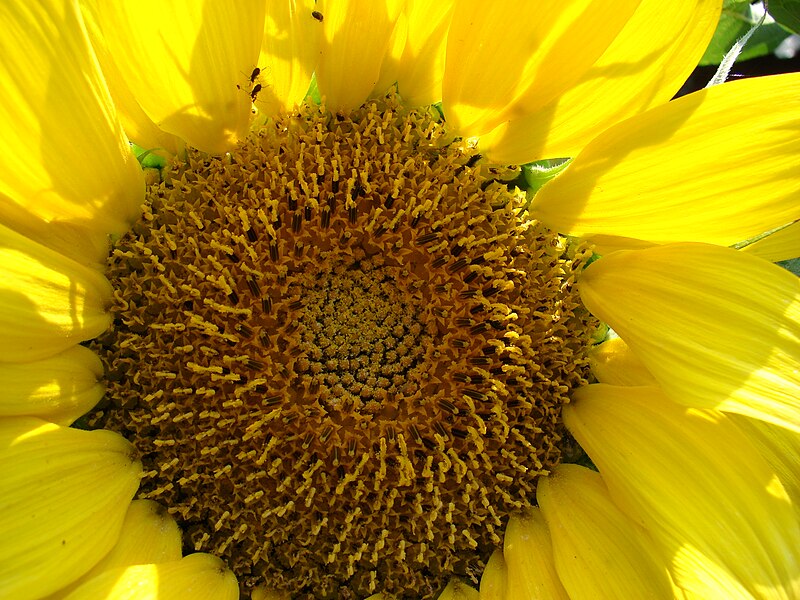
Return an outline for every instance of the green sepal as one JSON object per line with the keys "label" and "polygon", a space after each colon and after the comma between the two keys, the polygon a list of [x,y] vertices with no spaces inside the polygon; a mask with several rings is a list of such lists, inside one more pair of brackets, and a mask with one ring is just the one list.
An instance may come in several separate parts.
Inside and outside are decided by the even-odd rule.
{"label": "green sepal", "polygon": [[309,87],[306,93],[306,98],[310,98],[313,103],[317,105],[321,104],[321,97],[316,77],[316,73],[313,73],[311,81]]}
{"label": "green sepal", "polygon": [[135,144],[131,143],[131,147],[137,160],[143,169],[148,168],[163,169],[166,165],[166,159],[155,152],[156,149],[145,149]]}
{"label": "green sepal", "polygon": [[531,192],[536,192],[546,183],[558,175],[566,168],[571,159],[560,158],[562,159],[549,159],[526,164],[522,166],[522,171],[524,176],[524,180],[527,185],[527,190]]}

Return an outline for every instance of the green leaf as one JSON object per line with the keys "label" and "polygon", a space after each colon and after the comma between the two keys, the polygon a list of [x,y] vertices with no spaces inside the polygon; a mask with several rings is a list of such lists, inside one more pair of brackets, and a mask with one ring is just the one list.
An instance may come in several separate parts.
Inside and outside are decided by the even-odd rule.
{"label": "green leaf", "polygon": [[750,0],[724,0],[723,5],[723,11],[729,11],[742,12],[750,6],[751,2]]}
{"label": "green leaf", "polygon": [[738,60],[741,61],[768,55],[772,54],[782,41],[791,35],[789,32],[777,23],[770,23],[761,26],[753,35],[740,55]]}
{"label": "green leaf", "polygon": [[[706,52],[700,62],[700,66],[717,65],[740,38],[744,36],[750,28],[758,22],[759,16],[753,13],[748,1],[737,1],[726,2],[718,26]],[[737,61],[752,59],[771,54],[784,39],[790,35],[785,29],[776,23],[769,23],[756,30],[738,57]],[[799,4],[800,0],[793,0]]]}
{"label": "green leaf", "polygon": [[800,33],[800,0],[770,0],[768,3],[769,14],[780,24],[795,33]]}
{"label": "green leaf", "polygon": [[796,258],[778,262],[777,264],[783,267],[798,276],[800,276],[800,258]]}

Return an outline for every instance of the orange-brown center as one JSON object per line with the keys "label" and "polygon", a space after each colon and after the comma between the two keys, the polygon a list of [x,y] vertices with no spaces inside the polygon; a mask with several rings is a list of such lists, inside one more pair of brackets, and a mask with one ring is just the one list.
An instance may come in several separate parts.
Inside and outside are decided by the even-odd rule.
{"label": "orange-brown center", "polygon": [[345,115],[328,115],[314,106],[274,119],[227,156],[215,158],[192,152],[149,190],[143,217],[113,249],[107,271],[116,289],[114,327],[92,344],[106,363],[110,391],[89,422],[121,432],[138,447],[147,470],[139,495],[163,502],[183,527],[187,550],[210,551],[228,560],[246,592],[259,584],[303,598],[362,598],[380,590],[393,597],[433,598],[453,575],[475,579],[500,538],[508,515],[534,504],[537,478],[560,461],[561,409],[571,390],[585,382],[587,345],[593,325],[573,289],[575,273],[586,261],[585,251],[568,258],[563,239],[525,216],[524,200],[462,145],[447,142],[442,125],[429,113],[407,112],[392,97]]}

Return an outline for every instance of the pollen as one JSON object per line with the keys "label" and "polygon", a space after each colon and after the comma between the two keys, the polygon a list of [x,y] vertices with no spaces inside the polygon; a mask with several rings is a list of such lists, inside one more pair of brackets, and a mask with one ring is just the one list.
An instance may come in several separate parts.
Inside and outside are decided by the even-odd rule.
{"label": "pollen", "polygon": [[90,416],[90,424],[118,431],[133,442],[146,469],[139,496],[163,503],[182,525],[185,550],[210,552],[225,558],[238,577],[245,598],[258,585],[299,598],[356,599],[380,592],[391,598],[434,598],[453,576],[477,580],[492,550],[500,545],[507,516],[535,504],[536,480],[559,463],[565,435],[560,416],[571,390],[587,382],[586,352],[595,323],[581,305],[573,281],[590,255],[527,217],[524,195],[508,183],[515,170],[487,168],[472,148],[449,136],[435,111],[408,111],[392,95],[347,114],[329,114],[314,105],[274,118],[225,156],[214,158],[192,150],[150,187],[142,218],[111,252],[106,271],[115,288],[113,327],[93,343],[107,369],[108,395]]}

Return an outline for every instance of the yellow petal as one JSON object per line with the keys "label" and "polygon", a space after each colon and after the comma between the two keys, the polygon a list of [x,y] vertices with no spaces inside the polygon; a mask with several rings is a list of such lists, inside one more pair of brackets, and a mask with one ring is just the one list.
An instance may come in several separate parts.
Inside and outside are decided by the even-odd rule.
{"label": "yellow petal", "polygon": [[742,430],[778,475],[792,501],[796,514],[800,515],[800,434],[765,422],[733,414],[728,417]]}
{"label": "yellow petal", "polygon": [[239,588],[235,577],[222,560],[212,555],[199,553],[189,555],[180,560],[157,564],[139,565],[107,571],[98,577],[86,583],[67,596],[68,600],[157,600],[237,600],[239,596]]}
{"label": "yellow petal", "polygon": [[601,234],[628,237],[659,243],[678,241],[701,241],[728,246],[800,218],[800,205],[797,201],[800,179],[796,176],[800,165],[800,96],[800,73],[734,81],[691,94],[615,125],[593,140],[560,176],[547,183],[533,200],[533,216],[560,232],[575,235]]}
{"label": "yellow petal", "polygon": [[0,126],[0,155],[5,159],[0,173],[0,217],[3,223],[44,244],[82,262],[102,262],[107,252],[107,234],[124,232],[139,211],[144,189],[141,171],[125,138],[75,5],[65,0],[50,0],[42,2],[7,1],[0,8],[0,55]]}
{"label": "yellow petal", "polygon": [[379,79],[382,62],[388,50],[394,28],[404,0],[388,0],[381,2],[370,0],[330,1],[320,0],[317,4],[317,10],[323,17],[323,39],[321,49],[321,58],[316,75],[320,92],[328,108],[335,111],[355,108],[365,101]]}
{"label": "yellow petal", "polygon": [[503,552],[507,570],[507,600],[522,598],[533,600],[568,600],[569,598],[558,577],[554,562],[550,536],[542,514],[538,508],[534,508],[524,515],[515,515],[510,518],[505,532]]}
{"label": "yellow petal", "polygon": [[627,237],[599,234],[586,234],[582,239],[594,246],[597,253],[607,254],[619,250],[643,249],[652,247],[659,244]]}
{"label": "yellow petal", "polygon": [[753,243],[743,247],[742,251],[750,253],[770,261],[774,262],[796,258],[800,257],[800,222],[796,222],[773,233]]}
{"label": "yellow petal", "polygon": [[0,416],[38,416],[55,423],[68,425],[87,412],[102,398],[104,391],[102,383],[103,367],[96,355],[85,347],[75,346],[55,356],[42,360],[17,364],[0,363],[0,379],[3,383],[3,392],[0,396]]}
{"label": "yellow petal", "polygon": [[137,101],[127,82],[127,78],[117,66],[109,50],[98,19],[98,4],[105,0],[80,0],[82,14],[87,31],[125,132],[128,138],[141,147],[165,157],[178,154],[183,148],[183,141],[176,136],[161,130],[147,115]]}
{"label": "yellow petal", "polygon": [[314,0],[295,0],[288,2],[267,2],[264,35],[258,65],[260,72],[254,83],[261,83],[262,89],[257,96],[256,105],[264,115],[272,115],[281,110],[290,110],[305,99],[319,56],[323,25],[311,15],[316,9]]}
{"label": "yellow petal", "polygon": [[613,504],[600,474],[576,465],[562,464],[549,476],[541,479],[537,488],[537,499],[552,537],[554,559],[559,577],[571,599],[672,598],[672,583],[665,564],[646,535]]}
{"label": "yellow petal", "polygon": [[136,565],[152,563],[156,564],[180,560],[182,555],[181,548],[181,533],[175,521],[162,506],[152,500],[134,500],[128,508],[117,542],[105,557],[88,572],[69,586],[46,598],[46,600],[61,600],[81,585],[109,570]]}
{"label": "yellow petal", "polygon": [[0,420],[0,532],[0,597],[21,600],[40,597],[61,588],[86,572],[104,556],[117,540],[128,505],[138,486],[141,468],[132,446],[119,435],[106,431],[83,431],[62,427],[33,418],[21,417]]}
{"label": "yellow petal", "polygon": [[492,553],[481,576],[479,592],[479,596],[480,600],[505,600],[508,592],[508,581],[507,566],[501,549],[497,549]]}
{"label": "yellow petal", "polygon": [[452,579],[438,597],[438,600],[479,600],[479,592],[468,585],[457,579]]}
{"label": "yellow petal", "polygon": [[[396,21],[389,40],[388,48],[385,54],[378,79],[370,94],[370,97],[380,98],[386,95],[398,81],[398,77],[401,59],[404,49],[408,32],[408,19],[405,11],[401,11]],[[408,0],[406,0],[405,5],[408,6]]]}
{"label": "yellow petal", "polygon": [[165,3],[154,0],[143,0],[135,3],[98,2],[98,17],[109,51],[143,110],[161,129],[184,139],[192,146],[211,153],[221,153],[231,148],[248,130],[251,104],[249,78],[258,58],[263,34],[265,3],[254,0],[242,0],[231,4],[188,0]]}
{"label": "yellow petal", "polygon": [[421,106],[438,102],[442,100],[442,82],[444,74],[446,42],[454,5],[454,0],[409,0],[406,5],[406,12],[408,20],[408,31],[397,78],[399,92],[405,104],[411,106]]}
{"label": "yellow petal", "polygon": [[572,403],[564,407],[564,422],[600,470],[613,499],[629,516],[642,524],[670,564],[675,584],[702,598],[782,598],[790,598],[800,594],[800,529],[790,502],[774,471],[722,412],[686,408],[672,402],[657,388],[612,386],[597,384],[578,389]]}
{"label": "yellow petal", "polygon": [[672,1],[667,12],[661,0],[643,0],[633,15],[601,57],[568,89],[552,102],[527,116],[504,123],[480,140],[481,151],[491,161],[502,164],[519,164],[546,158],[573,157],[595,136],[611,125],[669,100],[679,89],[701,57],[718,23],[720,2],[712,0]]}
{"label": "yellow petal", "polygon": [[577,0],[567,3],[556,0],[540,0],[526,11],[524,6],[513,0],[463,0],[456,4],[447,40],[445,72],[443,86],[443,107],[449,124],[464,138],[486,134],[502,122],[523,117],[544,107],[577,82],[611,43],[635,10],[641,0]]}
{"label": "yellow petal", "polygon": [[601,258],[585,270],[579,282],[581,296],[586,307],[615,330],[625,341],[672,399],[682,404],[739,413],[800,431],[800,279],[775,265],[732,249],[702,244],[671,244],[640,251],[622,251]]}
{"label": "yellow petal", "polygon": [[644,385],[657,385],[656,381],[639,359],[621,338],[614,337],[590,349],[589,354],[590,365],[593,373],[599,382],[617,385],[633,386]]}
{"label": "yellow petal", "polygon": [[111,321],[104,309],[110,302],[111,286],[99,271],[79,264],[0,225],[0,331],[0,362],[22,362],[41,359],[56,355],[80,342],[102,333]]}
{"label": "yellow petal", "polygon": [[93,570],[97,573],[114,568],[138,564],[159,563],[181,560],[181,533],[176,522],[163,506],[151,500],[135,500],[131,504],[125,517],[119,540],[109,553]]}

